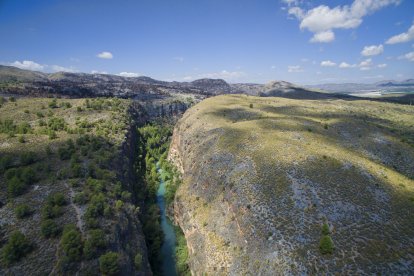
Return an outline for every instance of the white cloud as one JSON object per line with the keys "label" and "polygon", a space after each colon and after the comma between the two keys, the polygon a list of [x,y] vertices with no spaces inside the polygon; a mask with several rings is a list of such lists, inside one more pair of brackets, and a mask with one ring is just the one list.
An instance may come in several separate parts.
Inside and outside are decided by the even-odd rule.
{"label": "white cloud", "polygon": [[378,55],[382,53],[383,53],[384,49],[382,44],[379,45],[365,46],[363,50],[361,51],[361,55],[366,56],[373,56]]}
{"label": "white cloud", "polygon": [[386,41],[386,44],[394,44],[407,42],[413,40],[414,40],[414,22],[413,24],[409,29],[407,32],[396,35],[390,38]]}
{"label": "white cloud", "polygon": [[362,78],[367,79],[380,79],[385,77],[382,75],[377,75],[375,76],[365,76]]}
{"label": "white cloud", "polygon": [[231,71],[223,70],[218,72],[205,73],[193,75],[188,75],[183,77],[184,82],[185,81],[191,81],[197,79],[207,78],[214,79],[223,79],[227,81],[233,81],[237,80],[246,76],[246,73],[241,71]]}
{"label": "white cloud", "polygon": [[352,64],[352,65],[345,62],[341,62],[343,63],[340,63],[339,68],[353,68],[357,66],[355,64]]}
{"label": "white cloud", "polygon": [[320,65],[324,67],[332,67],[336,66],[336,63],[333,62],[329,60],[325,60],[327,61],[322,61]]}
{"label": "white cloud", "polygon": [[363,61],[358,65],[361,67],[370,67],[372,64],[372,60],[373,59],[369,58]]}
{"label": "white cloud", "polygon": [[139,73],[129,72],[121,72],[117,75],[124,77],[137,77],[141,75]]}
{"label": "white cloud", "polygon": [[303,19],[304,15],[304,11],[301,8],[297,7],[293,7],[288,9],[288,13],[289,15],[293,15],[295,17],[299,19]]}
{"label": "white cloud", "polygon": [[194,79],[192,76],[186,76],[182,78],[184,79],[182,80],[186,81],[190,81]]}
{"label": "white cloud", "polygon": [[412,52],[410,52],[406,54],[399,57],[399,59],[406,59],[410,61],[413,61],[414,63],[414,51]]}
{"label": "white cloud", "polygon": [[42,70],[46,67],[45,66],[37,63],[33,61],[23,60],[25,61],[19,62],[21,61],[16,61],[12,63],[9,64],[12,66],[13,66],[17,67],[21,69],[30,70]]}
{"label": "white cloud", "polygon": [[314,35],[310,42],[330,42],[334,40],[335,36],[333,32],[334,29],[353,29],[358,27],[363,21],[363,17],[389,5],[398,4],[401,0],[356,0],[350,5],[338,6],[331,8],[329,6],[323,5],[318,6],[306,11],[298,6],[300,4],[296,1],[283,1],[289,5],[288,14],[296,17],[300,22],[300,29],[306,29],[315,34]]}
{"label": "white cloud", "polygon": [[93,70],[92,69],[91,74],[109,74],[105,71],[101,71]]}
{"label": "white cloud", "polygon": [[383,63],[385,64],[380,64],[376,67],[380,68],[384,68],[387,67],[387,64]]}
{"label": "white cloud", "polygon": [[220,78],[228,80],[233,80],[238,79],[245,76],[246,74],[245,72],[237,71],[229,71],[223,70],[219,72],[207,73],[198,75],[199,78]]}
{"label": "white cloud", "polygon": [[303,68],[300,67],[302,66],[296,65],[294,66],[288,66],[288,72],[291,73],[297,73],[304,72]]}
{"label": "white cloud", "polygon": [[184,61],[184,57],[178,56],[177,57],[173,57],[173,60],[177,61],[181,63]]}
{"label": "white cloud", "polygon": [[327,43],[331,42],[335,39],[335,35],[331,30],[327,30],[327,31],[318,32],[314,34],[314,35],[310,40],[310,42],[315,43]]}
{"label": "white cloud", "polygon": [[73,73],[78,71],[76,70],[75,69],[71,67],[71,68],[64,67],[57,65],[54,65],[50,66],[53,71],[58,72],[68,72]]}
{"label": "white cloud", "polygon": [[366,71],[371,70],[371,67],[360,67],[361,72],[362,71]]}
{"label": "white cloud", "polygon": [[96,56],[99,58],[104,59],[112,59],[113,57],[112,53],[110,52],[105,51],[100,53]]}

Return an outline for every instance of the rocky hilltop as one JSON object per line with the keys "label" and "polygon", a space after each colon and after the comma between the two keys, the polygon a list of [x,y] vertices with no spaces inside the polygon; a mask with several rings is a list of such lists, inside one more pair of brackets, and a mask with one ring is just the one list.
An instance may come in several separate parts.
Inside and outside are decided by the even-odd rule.
{"label": "rocky hilltop", "polygon": [[270,97],[264,98],[239,95],[224,95],[207,99],[189,109],[175,127],[169,157],[182,172],[183,182],[176,194],[174,204],[174,217],[185,233],[190,254],[190,268],[194,274],[269,275],[298,274],[413,274],[414,240],[414,107],[366,101],[322,100],[308,101]]}

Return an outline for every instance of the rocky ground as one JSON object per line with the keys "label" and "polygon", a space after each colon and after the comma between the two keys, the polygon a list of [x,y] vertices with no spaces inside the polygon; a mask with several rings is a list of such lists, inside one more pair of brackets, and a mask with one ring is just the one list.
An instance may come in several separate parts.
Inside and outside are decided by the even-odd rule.
{"label": "rocky ground", "polygon": [[[414,216],[414,107],[366,101],[324,100],[298,100],[279,98],[262,98],[238,95],[227,95],[207,99],[188,110],[176,126],[170,151],[170,157],[183,173],[183,183],[177,191],[174,206],[176,220],[184,231],[190,252],[190,268],[194,274],[230,274],[234,275],[255,274],[263,275],[298,274],[414,274]],[[322,245],[329,239],[329,251]]]}

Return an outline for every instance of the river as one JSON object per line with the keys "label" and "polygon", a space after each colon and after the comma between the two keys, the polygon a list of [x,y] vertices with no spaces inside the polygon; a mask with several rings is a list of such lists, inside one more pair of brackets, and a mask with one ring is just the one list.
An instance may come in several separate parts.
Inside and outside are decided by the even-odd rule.
{"label": "river", "polygon": [[[176,270],[175,254],[176,246],[176,238],[173,224],[167,216],[166,213],[165,190],[165,182],[160,179],[160,184],[157,193],[157,204],[160,210],[161,220],[161,227],[164,234],[164,240],[161,249],[162,275],[169,276],[173,276],[177,275]],[[159,176],[163,172],[157,165]]]}

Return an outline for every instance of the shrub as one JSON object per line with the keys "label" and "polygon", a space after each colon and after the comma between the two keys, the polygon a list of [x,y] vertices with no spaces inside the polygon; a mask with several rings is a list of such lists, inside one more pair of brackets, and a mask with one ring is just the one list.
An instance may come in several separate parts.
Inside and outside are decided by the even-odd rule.
{"label": "shrub", "polygon": [[60,147],[58,150],[58,154],[60,159],[62,160],[66,160],[70,159],[74,151],[70,148],[66,147]]}
{"label": "shrub", "polygon": [[0,173],[2,173],[12,165],[12,159],[11,157],[7,155],[2,155],[4,156],[0,156]]}
{"label": "shrub", "polygon": [[74,198],[74,203],[81,205],[86,204],[88,200],[86,194],[84,192],[80,192],[76,194]]}
{"label": "shrub", "polygon": [[20,135],[18,139],[19,143],[25,143],[25,139],[23,135]]}
{"label": "shrub", "polygon": [[63,130],[65,127],[66,123],[64,119],[59,117],[53,117],[49,119],[48,124],[48,128],[55,131]]}
{"label": "shrub", "polygon": [[54,206],[47,204],[43,206],[41,213],[43,218],[48,219],[50,219],[58,217],[62,215],[62,208],[59,206]]}
{"label": "shrub", "polygon": [[38,118],[43,118],[44,116],[45,115],[41,112],[37,112],[36,114]]}
{"label": "shrub", "polygon": [[17,126],[16,131],[17,133],[22,134],[26,134],[31,132],[31,129],[32,131],[30,124],[26,122],[23,122]]}
{"label": "shrub", "polygon": [[57,108],[58,107],[57,104],[57,100],[55,99],[53,99],[52,102],[51,102],[48,104],[49,108]]}
{"label": "shrub", "polygon": [[253,108],[253,104],[251,102],[249,105],[250,108]]}
{"label": "shrub", "polygon": [[53,140],[57,138],[56,132],[52,130],[48,130],[48,132],[49,140]]}
{"label": "shrub", "polygon": [[102,274],[107,275],[114,275],[118,273],[120,269],[119,268],[118,258],[119,258],[117,253],[113,252],[109,252],[105,254],[101,256],[100,255],[99,262],[100,270]]}
{"label": "shrub", "polygon": [[23,182],[24,184],[28,185],[32,184],[32,183],[37,181],[36,173],[35,173],[34,169],[27,167],[28,168],[21,169],[20,178]]}
{"label": "shrub", "polygon": [[31,211],[30,207],[26,204],[19,204],[15,209],[15,213],[17,217],[17,218],[21,219],[31,215],[32,212]]}
{"label": "shrub", "polygon": [[8,241],[1,251],[1,258],[4,264],[7,266],[19,260],[30,252],[32,248],[32,246],[28,239],[19,231],[17,231],[12,233]]}
{"label": "shrub", "polygon": [[99,249],[102,249],[106,247],[105,235],[103,231],[99,229],[94,229],[96,230],[90,230],[89,232],[89,236],[85,243],[84,248],[84,254],[87,259],[91,259],[95,257]]}
{"label": "shrub", "polygon": [[328,235],[323,235],[320,241],[319,247],[321,254],[332,254],[334,250],[334,245],[332,240],[330,236]]}
{"label": "shrub", "polygon": [[139,271],[140,269],[141,271],[142,263],[142,254],[138,252],[135,256],[134,259],[134,261],[135,269]]}
{"label": "shrub", "polygon": [[322,226],[322,231],[321,229],[322,235],[328,235],[330,234],[329,225],[326,223],[325,222]]}
{"label": "shrub", "polygon": [[61,230],[59,226],[51,219],[45,219],[41,224],[41,231],[42,235],[46,238],[56,237],[60,234]]}
{"label": "shrub", "polygon": [[26,186],[19,178],[15,176],[7,182],[7,190],[10,197],[15,197],[21,195],[25,191],[26,187]]}
{"label": "shrub", "polygon": [[47,199],[47,204],[52,205],[58,206],[62,206],[66,204],[67,203],[65,198],[63,194],[61,193],[56,193],[49,195]]}
{"label": "shrub", "polygon": [[9,97],[9,101],[12,102],[16,102],[16,101],[15,97]]}
{"label": "shrub", "polygon": [[20,157],[20,161],[21,165],[25,166],[28,165],[32,164],[32,163],[36,162],[37,156],[34,152],[28,151],[29,152],[24,152]]}
{"label": "shrub", "polygon": [[70,261],[78,261],[81,259],[82,255],[83,242],[82,241],[81,234],[77,228],[73,225],[66,225],[64,229],[61,241],[62,248],[69,260]]}

